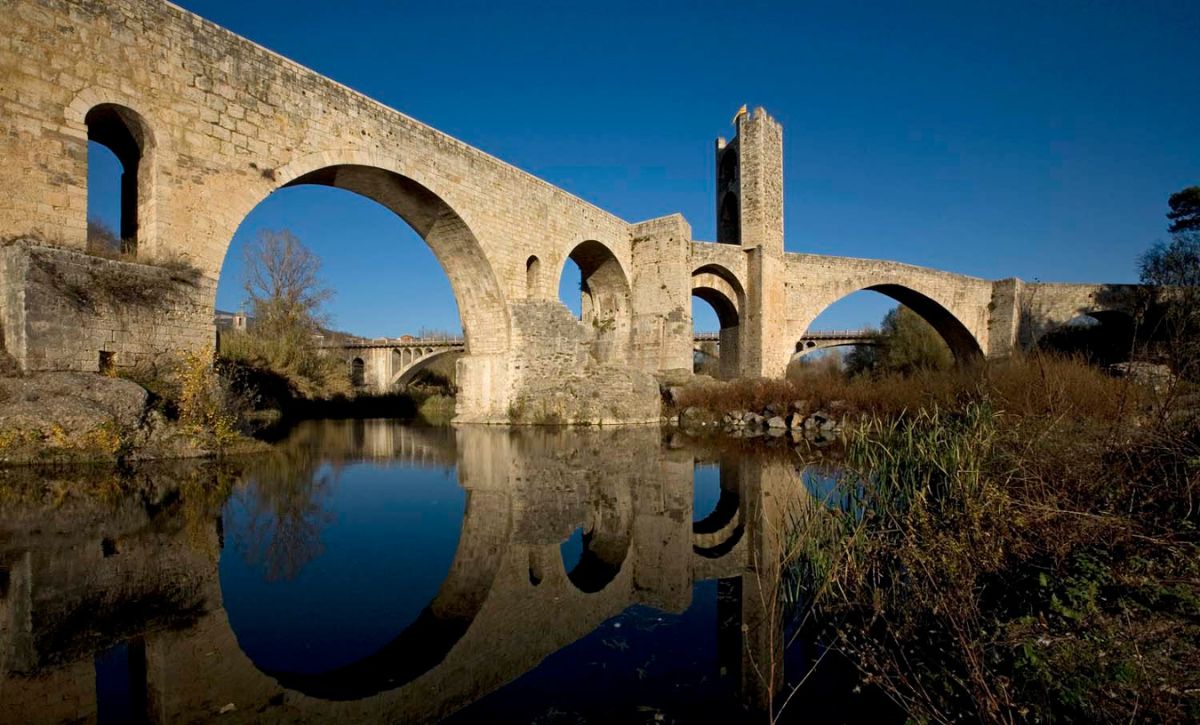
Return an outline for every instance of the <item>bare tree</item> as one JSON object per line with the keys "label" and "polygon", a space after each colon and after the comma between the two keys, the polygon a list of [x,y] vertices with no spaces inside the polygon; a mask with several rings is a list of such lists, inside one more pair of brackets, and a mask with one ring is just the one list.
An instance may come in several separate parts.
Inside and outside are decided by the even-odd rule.
{"label": "bare tree", "polygon": [[256,323],[265,335],[276,336],[307,334],[320,325],[324,318],[322,307],[334,294],[321,280],[321,262],[318,256],[305,246],[294,234],[287,230],[261,230],[253,242],[245,247],[244,289]]}

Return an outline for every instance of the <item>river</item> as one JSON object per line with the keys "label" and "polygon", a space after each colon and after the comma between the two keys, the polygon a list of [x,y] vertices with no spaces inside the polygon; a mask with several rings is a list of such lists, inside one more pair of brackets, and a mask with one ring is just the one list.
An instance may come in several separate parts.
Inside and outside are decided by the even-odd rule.
{"label": "river", "polygon": [[769,707],[785,722],[885,722],[902,720],[881,696],[859,685],[854,666],[795,637],[785,609],[773,603],[784,514],[817,505],[829,479],[801,465],[789,446],[694,440],[653,427],[610,430],[416,427],[392,420],[305,422],[266,454],[239,461],[165,464],[126,471],[5,472],[0,505],[0,722],[322,722],[705,723],[766,722]]}

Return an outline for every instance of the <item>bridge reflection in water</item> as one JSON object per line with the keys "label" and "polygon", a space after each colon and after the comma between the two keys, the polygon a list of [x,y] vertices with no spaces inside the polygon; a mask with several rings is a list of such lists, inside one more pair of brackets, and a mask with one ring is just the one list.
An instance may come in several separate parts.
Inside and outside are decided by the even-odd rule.
{"label": "bridge reflection in water", "polygon": [[[0,722],[95,720],[112,697],[107,682],[117,678],[121,704],[137,721],[190,722],[210,719],[334,721],[382,720],[424,723],[441,719],[502,688],[636,604],[673,614],[688,610],[697,581],[717,580],[716,638],[720,670],[748,708],[760,708],[782,680],[781,625],[767,594],[777,577],[779,521],[810,504],[792,458],[698,454],[720,464],[720,493],[710,513],[692,511],[697,450],[664,443],[659,429],[604,430],[414,429],[385,420],[303,426],[274,452],[243,465],[233,498],[266,496],[273,486],[306,486],[366,461],[455,469],[466,504],[450,568],[429,603],[390,639],[358,659],[328,669],[258,665],[238,642],[254,638],[235,627],[222,588],[223,548],[231,544],[222,471],[182,464],[120,481],[10,482],[11,495],[0,501],[0,656],[3,660]],[[584,531],[580,559],[567,572],[560,546],[579,527]],[[301,548],[294,575],[321,554]],[[61,502],[47,507],[46,491],[56,491]]]}

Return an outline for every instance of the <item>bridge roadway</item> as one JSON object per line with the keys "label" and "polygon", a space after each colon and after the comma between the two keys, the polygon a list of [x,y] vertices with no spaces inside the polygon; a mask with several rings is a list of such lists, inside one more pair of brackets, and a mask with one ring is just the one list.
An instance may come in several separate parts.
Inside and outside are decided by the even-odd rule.
{"label": "bridge roadway", "polygon": [[[722,591],[711,626],[719,628],[717,657],[727,683],[752,705],[763,705],[768,691],[782,683],[765,679],[761,662],[778,661],[784,628],[758,593],[778,576],[780,522],[824,511],[808,494],[794,466],[785,460],[719,456],[721,497],[710,514],[693,512],[694,464],[710,453],[663,445],[658,429],[635,427],[612,431],[459,426],[449,440],[384,420],[307,431],[305,442],[341,461],[412,454],[427,462],[426,448],[444,446],[466,495],[466,508],[455,556],[437,594],[412,624],[362,660],[317,675],[264,669],[243,652],[224,602],[219,567],[224,540],[221,500],[193,496],[215,472],[209,467],[188,467],[183,478],[203,483],[179,496],[165,495],[182,477],[148,480],[157,497],[153,506],[132,495],[114,504],[80,496],[71,506],[48,509],[38,503],[10,503],[0,519],[0,559],[9,583],[0,593],[0,685],[5,703],[0,722],[95,721],[98,713],[97,656],[121,643],[129,648],[128,689],[151,722],[207,722],[220,712],[222,721],[434,722],[497,690],[635,603],[679,614],[691,605],[695,582],[716,578]],[[293,468],[280,470],[280,460],[246,462],[245,479],[316,476],[322,461],[307,455],[286,459]],[[560,546],[579,526],[588,531],[578,566],[565,568]]]}

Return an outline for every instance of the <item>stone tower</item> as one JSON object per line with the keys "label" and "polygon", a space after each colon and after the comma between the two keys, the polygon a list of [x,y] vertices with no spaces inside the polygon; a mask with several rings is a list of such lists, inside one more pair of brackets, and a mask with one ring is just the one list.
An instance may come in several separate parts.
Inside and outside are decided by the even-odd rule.
{"label": "stone tower", "polygon": [[783,149],[782,126],[759,106],[751,114],[742,113],[735,119],[736,135],[729,143],[719,137],[716,143],[716,183],[717,243],[740,245],[747,254],[748,278],[746,308],[743,312],[740,358],[742,376],[782,376],[785,371],[790,350],[786,335],[786,293],[784,277],[783,178]]}

